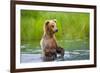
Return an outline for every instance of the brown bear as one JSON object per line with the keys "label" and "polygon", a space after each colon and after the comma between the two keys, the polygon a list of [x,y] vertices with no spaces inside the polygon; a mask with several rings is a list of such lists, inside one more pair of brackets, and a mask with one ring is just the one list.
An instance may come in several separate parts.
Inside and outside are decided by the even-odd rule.
{"label": "brown bear", "polygon": [[57,41],[56,43],[55,33],[59,31],[58,30],[56,26],[56,20],[54,19],[50,20],[47,20],[44,25],[44,33],[42,38],[40,42],[41,47],[42,49],[43,61],[52,61],[56,59],[57,58],[57,54],[61,54],[60,55],[63,59],[64,53],[64,49],[58,46]]}

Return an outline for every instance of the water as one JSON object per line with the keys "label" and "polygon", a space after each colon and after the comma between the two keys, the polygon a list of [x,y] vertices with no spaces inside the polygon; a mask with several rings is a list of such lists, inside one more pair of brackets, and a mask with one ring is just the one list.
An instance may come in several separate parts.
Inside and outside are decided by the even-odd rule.
{"label": "water", "polygon": [[[59,39],[58,44],[61,44],[58,46],[63,46],[63,47],[65,51],[65,53],[63,61],[67,61],[80,60],[89,60],[89,42],[87,40],[77,39],[75,40],[60,40]],[[41,54],[41,50],[39,44],[39,42],[35,42],[37,41],[34,42],[21,44],[21,55],[20,53],[21,58],[20,62],[23,63],[32,63],[39,62],[43,62],[42,59]],[[60,58],[58,58],[54,61],[60,61],[63,59]]]}
{"label": "water", "polygon": [[[75,50],[73,51],[65,51],[65,53],[63,61],[67,61],[78,60],[88,60],[89,58],[89,50]],[[23,63],[32,63],[39,62],[43,62],[42,59],[41,54],[38,52],[41,52],[41,50],[37,50],[33,52],[37,52],[39,53],[34,53],[22,52],[21,54],[21,58],[20,62]],[[63,59],[58,58],[54,61],[60,61]]]}

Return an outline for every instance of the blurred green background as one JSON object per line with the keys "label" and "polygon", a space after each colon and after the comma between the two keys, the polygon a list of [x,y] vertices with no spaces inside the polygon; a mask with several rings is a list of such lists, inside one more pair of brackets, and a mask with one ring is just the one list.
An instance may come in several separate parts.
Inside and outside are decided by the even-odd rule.
{"label": "blurred green background", "polygon": [[57,21],[57,26],[59,31],[56,33],[56,37],[59,45],[63,47],[66,50],[78,50],[89,49],[89,26],[90,22],[89,21],[90,15],[89,13],[75,12],[61,12],[43,11],[27,10],[21,10],[21,29],[20,27],[21,31],[21,52],[34,52],[34,50],[39,49],[40,49],[40,41],[42,37],[43,33],[43,26],[45,21],[51,19],[56,19]]}

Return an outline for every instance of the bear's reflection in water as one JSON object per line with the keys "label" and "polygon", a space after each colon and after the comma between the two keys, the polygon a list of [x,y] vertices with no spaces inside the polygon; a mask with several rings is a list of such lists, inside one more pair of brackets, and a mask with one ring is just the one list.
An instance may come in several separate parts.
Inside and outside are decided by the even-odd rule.
{"label": "bear's reflection in water", "polygon": [[[61,56],[57,55],[58,56],[56,60],[53,61],[67,61],[80,60],[89,60],[89,50],[76,50],[74,51],[65,51],[65,53],[64,58],[60,58],[60,57]],[[32,52],[32,54],[24,52],[25,53],[21,53],[20,57],[21,56],[20,62],[23,63],[32,63],[39,62],[43,62],[42,58],[40,53],[36,54],[36,53],[33,54]],[[38,50],[37,49],[37,51],[38,51]]]}

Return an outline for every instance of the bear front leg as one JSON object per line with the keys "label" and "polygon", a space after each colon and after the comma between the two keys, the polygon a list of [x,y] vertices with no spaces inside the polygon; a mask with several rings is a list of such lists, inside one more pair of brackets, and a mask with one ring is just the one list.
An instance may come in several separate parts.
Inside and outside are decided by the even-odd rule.
{"label": "bear front leg", "polygon": [[56,51],[58,51],[56,52],[61,55],[60,56],[63,60],[64,58],[64,49],[61,47],[57,47]]}
{"label": "bear front leg", "polygon": [[43,61],[52,61],[56,59],[57,57],[56,50],[54,51],[50,51],[52,50],[48,49],[44,51]]}

